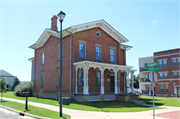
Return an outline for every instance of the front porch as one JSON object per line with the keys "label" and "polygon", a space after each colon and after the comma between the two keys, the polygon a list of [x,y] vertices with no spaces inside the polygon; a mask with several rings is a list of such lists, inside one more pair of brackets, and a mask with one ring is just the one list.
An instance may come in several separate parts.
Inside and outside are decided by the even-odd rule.
{"label": "front porch", "polygon": [[[126,93],[121,93],[116,95],[114,94],[104,94],[105,100],[103,101],[116,101],[114,100],[119,101],[132,102],[134,100],[139,99],[139,95],[134,94],[130,93],[132,94],[128,93],[130,94]],[[94,94],[87,95],[77,94],[76,93],[75,98],[76,101],[85,102],[97,101],[101,101],[100,96],[100,94],[96,94],[92,95]]]}
{"label": "front porch", "polygon": [[[131,66],[120,65],[103,63],[87,61],[82,61],[80,62],[76,62],[72,64],[75,66],[76,72],[75,77],[76,75],[75,86],[75,100],[78,101],[88,102],[89,101],[100,101],[99,95],[102,94],[105,96],[105,101],[116,100],[116,95],[123,94],[127,94],[127,96],[130,92],[129,79],[129,75],[131,74],[132,81],[133,83],[133,78],[134,72],[137,70],[133,70]],[[132,84],[132,86],[132,93],[135,93],[133,92],[134,88]]]}

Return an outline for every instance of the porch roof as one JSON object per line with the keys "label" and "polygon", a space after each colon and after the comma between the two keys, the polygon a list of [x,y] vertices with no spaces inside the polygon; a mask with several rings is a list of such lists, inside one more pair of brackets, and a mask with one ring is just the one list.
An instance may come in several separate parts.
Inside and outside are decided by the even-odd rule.
{"label": "porch roof", "polygon": [[101,68],[105,69],[109,69],[108,70],[112,69],[113,71],[116,70],[118,71],[121,70],[121,72],[126,71],[134,72],[137,70],[133,69],[132,70],[133,66],[118,65],[116,64],[102,63],[98,62],[86,61],[79,61],[81,62],[76,62],[72,64],[77,68],[83,68],[87,67],[88,69],[92,67],[95,69],[96,68],[103,69]]}

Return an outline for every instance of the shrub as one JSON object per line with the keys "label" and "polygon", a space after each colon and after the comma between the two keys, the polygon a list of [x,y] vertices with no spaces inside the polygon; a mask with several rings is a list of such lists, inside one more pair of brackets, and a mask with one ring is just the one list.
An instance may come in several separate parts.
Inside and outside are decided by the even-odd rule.
{"label": "shrub", "polygon": [[32,89],[33,83],[31,82],[26,82],[22,83],[16,86],[14,90],[14,94],[17,96],[22,96],[22,92],[30,92],[30,96],[32,96]]}

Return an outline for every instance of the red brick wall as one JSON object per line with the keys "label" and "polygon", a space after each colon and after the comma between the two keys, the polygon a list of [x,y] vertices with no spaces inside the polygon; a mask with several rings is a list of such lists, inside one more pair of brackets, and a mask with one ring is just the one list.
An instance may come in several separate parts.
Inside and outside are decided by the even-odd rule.
{"label": "red brick wall", "polygon": [[[155,84],[156,90],[156,94],[168,94],[170,97],[172,93],[173,95],[173,86],[174,86],[180,85],[180,77],[178,72],[177,74],[178,78],[174,79],[174,75],[172,71],[175,71],[180,70],[178,64],[178,60],[176,59],[177,66],[173,66],[173,62],[171,58],[180,57],[180,55],[176,53],[179,53],[179,49],[173,49],[175,50],[170,50],[159,52],[154,53],[155,59],[154,57],[154,62],[158,62],[158,60],[163,59],[167,59],[167,67],[164,67],[163,65],[163,61],[162,64],[162,68],[159,68],[159,70],[160,71],[156,71],[157,75],[158,82],[157,80]],[[161,93],[160,86],[159,82],[160,83],[169,83],[168,85],[169,91],[168,93],[165,93],[165,84],[164,85],[164,93]],[[159,78],[159,74],[158,72],[165,72],[168,71],[168,79],[159,79],[160,77]],[[163,73],[163,77],[164,77],[164,73]],[[175,85],[174,84],[175,82]]]}
{"label": "red brick wall", "polygon": [[[87,41],[86,46],[86,60],[89,61],[95,61],[95,43],[99,43],[103,45],[101,47],[102,61],[104,63],[110,63],[110,46],[114,46],[116,47],[115,52],[116,63],[121,65],[125,65],[126,64],[125,55],[125,51],[121,49],[120,48],[120,44],[110,36],[104,32],[104,31],[99,28],[93,28],[95,29],[91,29],[73,34],[72,37],[72,62],[82,61],[80,60],[79,59],[79,41],[77,40],[83,40]],[[36,70],[35,81],[35,91],[59,91],[59,88],[57,88],[57,71],[59,67],[58,54],[58,50],[59,38],[52,36],[51,35],[47,41],[44,46],[40,47],[41,48],[36,49],[35,53],[36,67],[35,65]],[[62,77],[62,91],[64,92],[68,92],[69,90],[70,76],[69,74],[70,70],[70,35],[67,35],[69,36],[63,38],[62,45],[63,45],[62,50],[62,63],[63,61],[62,70],[63,68]],[[95,86],[95,82],[96,78],[95,75],[95,71],[92,67],[89,70],[89,83],[88,81],[89,87],[89,92],[100,92],[100,88]],[[107,81],[107,78],[110,73],[107,69],[104,72],[104,78],[105,92],[109,92],[110,90],[110,81]],[[40,88],[41,76],[41,72],[43,71],[44,73],[44,84],[43,88]],[[41,54],[43,50],[45,54],[44,65],[41,65]],[[73,91],[73,65],[72,63],[71,76],[72,74],[71,85],[71,91]],[[101,37],[96,37],[95,33],[98,31],[101,33]],[[78,93],[79,92],[83,92],[83,88],[82,87],[78,87]],[[78,77],[77,85],[79,86],[79,79]],[[75,83],[75,76],[74,78],[74,85]],[[121,86],[123,86],[122,84],[121,82]]]}

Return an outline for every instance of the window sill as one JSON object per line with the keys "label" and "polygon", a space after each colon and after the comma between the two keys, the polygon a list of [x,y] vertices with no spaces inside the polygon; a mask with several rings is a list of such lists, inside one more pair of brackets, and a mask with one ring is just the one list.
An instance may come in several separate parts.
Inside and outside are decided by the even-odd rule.
{"label": "window sill", "polygon": [[112,64],[116,64],[116,62],[109,62]]}
{"label": "window sill", "polygon": [[86,60],[86,58],[79,58],[79,60]]}
{"label": "window sill", "polygon": [[177,66],[171,66],[174,67],[180,67],[176,65]]}
{"label": "window sill", "polygon": [[102,62],[102,60],[94,60],[97,62]]}

